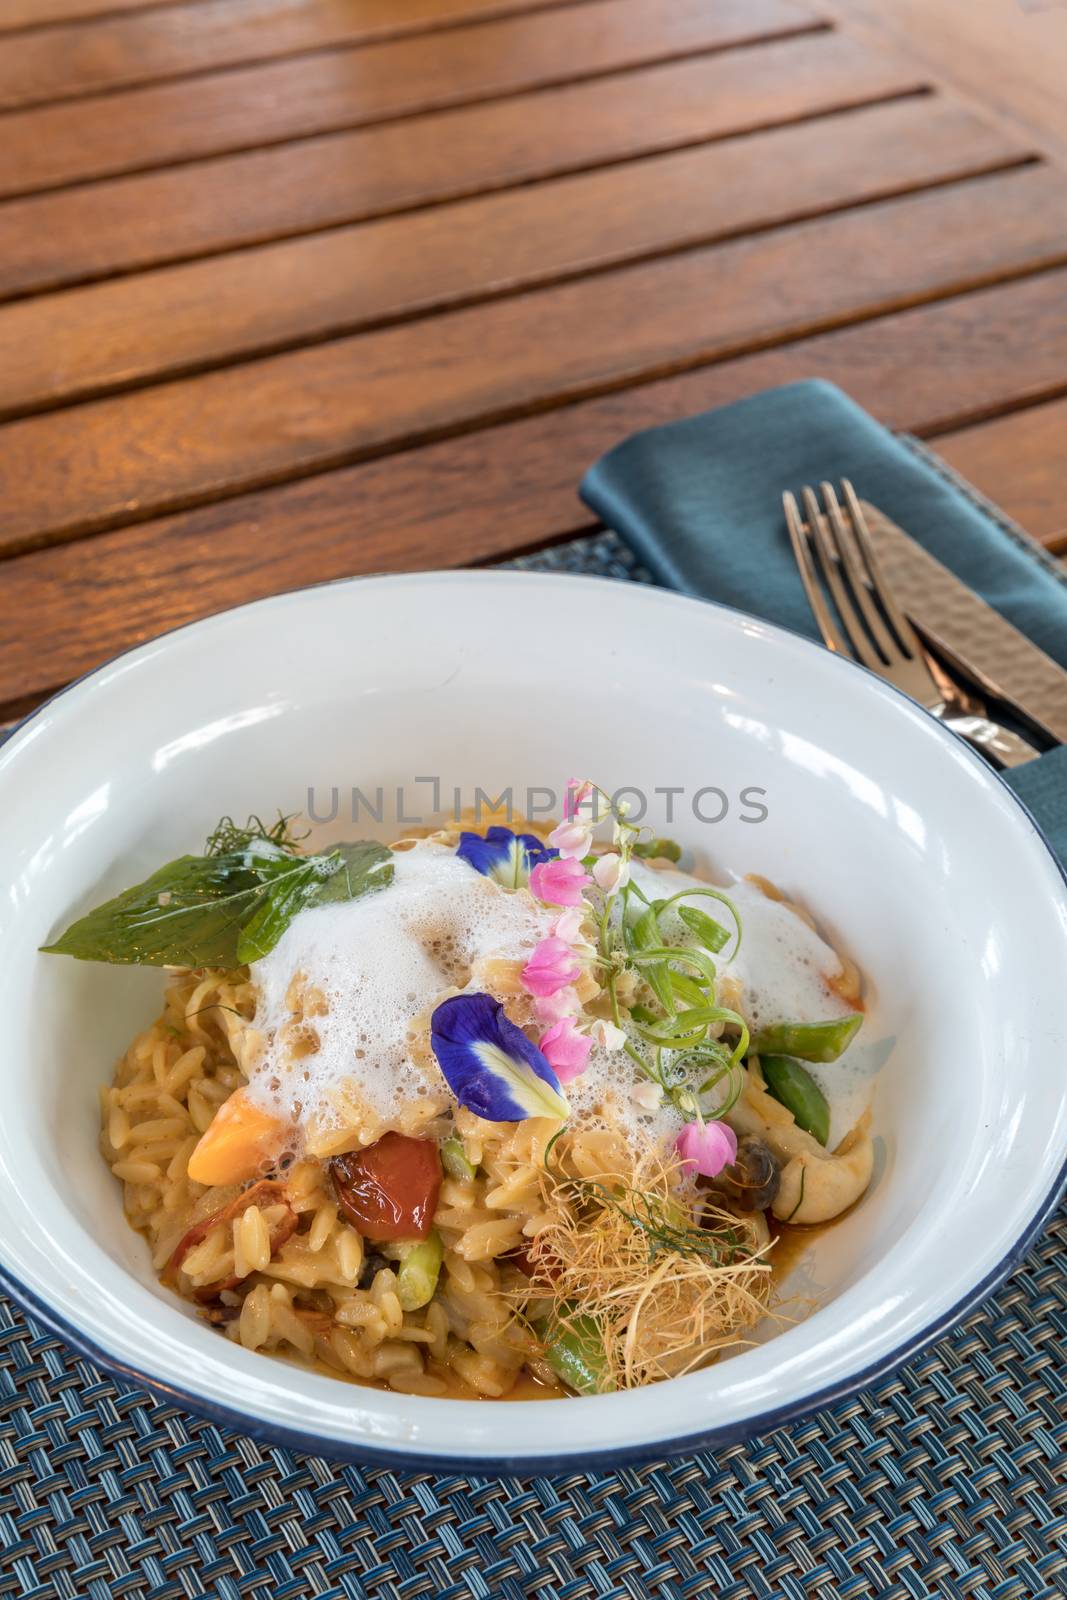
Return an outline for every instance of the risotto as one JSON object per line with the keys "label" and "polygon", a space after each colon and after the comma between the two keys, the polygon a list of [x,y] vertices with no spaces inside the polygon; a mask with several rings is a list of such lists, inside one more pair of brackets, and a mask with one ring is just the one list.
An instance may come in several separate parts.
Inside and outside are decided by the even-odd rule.
{"label": "risotto", "polygon": [[287,822],[219,825],[200,856],[184,856],[72,925],[48,951],[169,969],[161,1016],[132,1042],[102,1094],[102,1154],[123,1187],[127,1218],[147,1239],[160,1280],[234,1342],[409,1394],[497,1398],[599,1393],[676,1376],[745,1344],[772,1307],[775,1242],[782,1226],[827,1222],[858,1200],[872,1177],[868,1113],[836,1096],[863,1013],[858,969],[824,942],[807,912],[759,878],[718,888],[678,869],[679,849],[633,824],[592,783],[571,784],[561,824],[457,825],[385,846],[365,841],[312,853]]}

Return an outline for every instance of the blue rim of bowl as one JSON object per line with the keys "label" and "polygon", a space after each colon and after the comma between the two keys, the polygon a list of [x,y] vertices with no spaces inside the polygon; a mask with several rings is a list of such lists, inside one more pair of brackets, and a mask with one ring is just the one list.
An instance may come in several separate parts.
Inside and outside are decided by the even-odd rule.
{"label": "blue rim of bowl", "polygon": [[[536,1475],[610,1468],[672,1458],[741,1443],[852,1397],[871,1384],[887,1378],[980,1305],[1018,1267],[1067,1192],[1067,1156],[1048,1193],[1004,1257],[956,1303],[906,1341],[863,1370],[781,1406],[766,1409],[734,1423],[660,1441],[554,1455],[451,1455],[363,1445],[361,1441],[344,1441],[269,1422],[152,1378],[119,1360],[56,1313],[0,1261],[0,1289],[78,1354],[129,1386],[143,1390],[161,1402],[268,1444],[335,1461],[394,1470]],[[383,572],[339,578],[283,591],[176,626],[116,654],[66,684],[21,719],[0,744],[0,748],[68,693],[131,654],[216,619],[318,590],[358,584],[377,578],[472,577],[477,574],[433,570],[408,574]],[[1067,863],[1061,862],[1040,824],[1017,792],[957,734],[938,724],[986,774],[994,776],[1033,829],[1067,888]],[[812,637],[722,603],[663,588],[660,594],[693,601],[802,642],[829,657]],[[512,571],[508,576],[600,584],[620,581],[593,575]],[[846,669],[859,670],[911,707],[917,704],[901,690],[861,664],[832,656]],[[489,568],[486,574],[508,570]]]}

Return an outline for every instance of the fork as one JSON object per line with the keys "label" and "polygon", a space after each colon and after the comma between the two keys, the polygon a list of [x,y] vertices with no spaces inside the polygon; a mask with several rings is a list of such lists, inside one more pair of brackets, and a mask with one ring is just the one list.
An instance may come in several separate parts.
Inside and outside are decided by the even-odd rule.
{"label": "fork", "polygon": [[[984,705],[966,692],[924,645],[896,601],[878,562],[864,512],[850,480],[841,480],[843,507],[831,483],[821,483],[822,507],[810,486],[801,488],[802,515],[795,496],[787,490],[782,497],[790,539],[804,589],[825,645],[833,652],[859,662],[900,689],[999,767],[1015,767],[1041,753],[1017,734],[986,717]],[[838,626],[818,579],[819,568],[842,628]]]}

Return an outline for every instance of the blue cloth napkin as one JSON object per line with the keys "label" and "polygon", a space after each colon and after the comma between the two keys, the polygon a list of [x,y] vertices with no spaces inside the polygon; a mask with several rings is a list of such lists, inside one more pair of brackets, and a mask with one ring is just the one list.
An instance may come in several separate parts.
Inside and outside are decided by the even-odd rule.
{"label": "blue cloth napkin", "polygon": [[[791,553],[780,502],[782,488],[850,476],[858,490],[1058,662],[1067,669],[1067,578],[1056,562],[1018,530],[997,518],[832,385],[813,379],[772,390],[692,418],[641,432],[615,447],[590,469],[579,488],[583,499],[632,549],[657,582],[687,594],[720,601],[817,639],[817,633]],[[1067,748],[1047,753],[1008,776],[1067,868]]]}

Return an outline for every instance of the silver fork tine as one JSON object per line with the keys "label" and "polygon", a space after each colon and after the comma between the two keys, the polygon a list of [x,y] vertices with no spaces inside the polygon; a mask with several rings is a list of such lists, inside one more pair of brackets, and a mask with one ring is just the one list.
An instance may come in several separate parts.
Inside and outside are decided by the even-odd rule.
{"label": "silver fork tine", "polygon": [[[827,510],[821,512],[812,487],[802,487],[803,519],[795,495],[784,491],[782,499],[795,560],[814,618],[828,648],[844,657],[856,659],[901,690],[1001,768],[1017,766],[1036,755],[1033,745],[989,718],[982,703],[971,697],[923,644],[897,604],[875,554],[866,519],[850,480],[841,480],[847,516],[843,514],[833,487],[825,481],[821,486]],[[822,591],[820,571],[837,609],[844,635],[839,629]],[[852,602],[858,605],[871,631],[867,635]],[[879,655],[870,641],[878,640]],[[875,602],[883,608],[884,616],[877,612]]]}
{"label": "silver fork tine", "polygon": [[826,648],[847,658],[851,654],[833,620],[819,584],[812,558],[811,550],[797,502],[792,492],[785,491],[782,498],[789,533],[796,563],[807,598]]}
{"label": "silver fork tine", "polygon": [[842,488],[855,543],[866,566],[874,594],[888,617],[906,654],[918,661],[926,663],[926,654],[911,624],[901,611],[886,579],[874,550],[867,521],[851,481],[842,478]]}
{"label": "silver fork tine", "polygon": [[888,665],[899,655],[899,646],[892,637],[871,598],[865,574],[856,555],[857,541],[851,536],[832,484],[824,480],[820,486],[836,549],[846,571],[850,588],[858,604],[868,630]]}
{"label": "silver fork tine", "polygon": [[802,498],[809,535],[815,546],[831,596],[849,641],[852,655],[872,670],[878,671],[883,668],[883,662],[872,646],[842,581],[840,569],[813,491],[806,485],[802,490]]}

